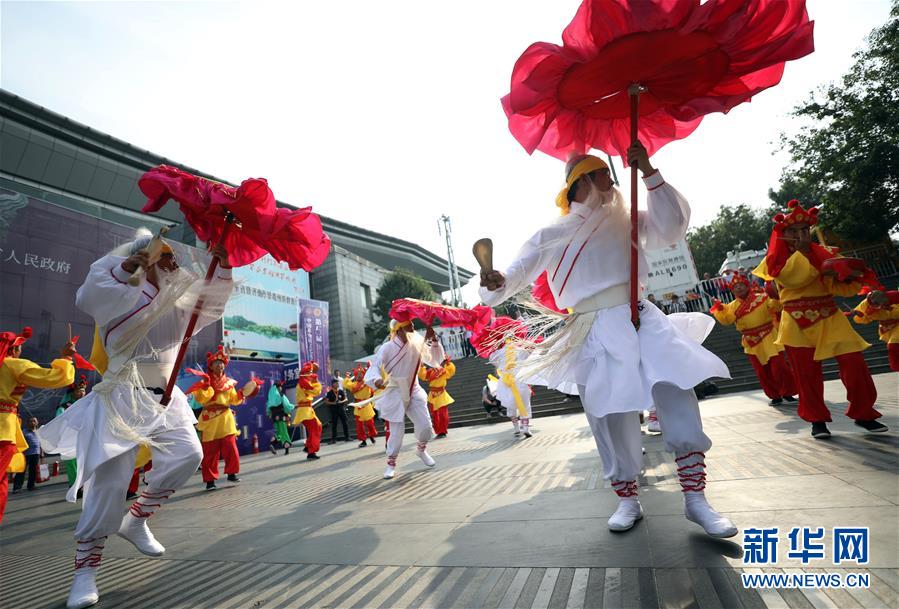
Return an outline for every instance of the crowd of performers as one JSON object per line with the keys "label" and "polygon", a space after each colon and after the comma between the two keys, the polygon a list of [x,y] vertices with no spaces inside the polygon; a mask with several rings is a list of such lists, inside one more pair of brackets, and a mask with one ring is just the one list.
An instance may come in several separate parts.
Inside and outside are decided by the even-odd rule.
{"label": "crowd of performers", "polygon": [[[70,340],[47,369],[20,357],[31,330],[0,333],[0,470],[21,471],[26,446],[17,409],[26,389],[68,388],[56,418],[36,431],[45,452],[61,454],[69,477],[68,501],[74,501],[83,490],[82,512],[75,528],[75,569],[68,607],[85,607],[98,602],[96,576],[108,536],[117,534],[151,557],[166,551],[148,528],[148,521],[199,468],[207,488],[215,489],[221,457],[228,481],[239,482],[238,432],[232,408],[259,393],[265,382],[254,378],[241,387],[226,374],[230,357],[221,349],[207,355],[205,371],[189,370],[200,379],[186,392],[175,387],[166,406],[159,404],[199,289],[205,302],[195,332],[219,318],[233,288],[228,253],[220,244],[209,249],[220,265],[209,282],[180,269],[168,245],[154,261],[147,253],[150,236],[142,234],[94,262],[75,297],[76,306],[93,318],[96,328],[90,361],[103,378],[89,390],[84,376],[76,381],[77,346]],[[627,531],[643,516],[637,481],[643,465],[640,416],[649,409],[674,461],[684,500],[684,516],[714,537],[735,536],[737,527],[712,507],[706,497],[706,455],[713,443],[704,430],[694,386],[708,379],[730,377],[725,363],[701,345],[713,321],[702,313],[667,315],[642,299],[638,325],[631,321],[629,301],[629,215],[603,159],[580,154],[566,164],[565,185],[555,200],[563,216],[528,238],[507,270],[482,269],[480,300],[493,307],[534,286],[539,305],[527,319],[493,318],[473,331],[471,345],[497,369],[484,394],[505,408],[517,437],[531,437],[531,383],[579,395],[602,462],[603,475],[620,502],[607,524],[612,531]],[[874,406],[877,392],[861,353],[867,346],[835,303],[834,296],[857,294],[866,278],[864,270],[841,268],[835,251],[810,242],[816,212],[792,203],[788,213],[776,216],[769,253],[754,273],[771,283],[765,291],[735,272],[729,286],[738,299],[726,305],[716,302],[710,311],[721,324],[736,324],[746,353],[771,404],[798,401],[799,416],[812,424],[815,438],[826,436],[830,414],[824,403],[821,360],[835,357],[849,397],[847,415],[869,432],[886,431]],[[342,408],[344,392],[352,393],[359,448],[377,443],[376,410],[385,424],[386,479],[394,478],[405,437],[405,419],[412,421],[416,455],[427,468],[437,464],[427,450],[430,440],[448,434],[450,397],[447,387],[456,371],[431,326],[420,336],[410,320],[391,320],[390,335],[370,361],[332,384],[324,403]],[[643,146],[635,142],[627,155],[643,174],[648,206],[639,216],[639,277],[646,282],[644,251],[666,247],[684,238],[691,214],[688,202],[650,163]],[[322,427],[315,408],[324,393],[316,361],[302,365],[294,402],[276,381],[267,392],[266,407],[274,427],[273,454],[280,446],[287,455],[294,441],[288,426],[304,427],[306,459],[319,459]],[[893,369],[899,369],[899,299],[896,292],[873,289],[852,313],[857,323],[879,323]],[[0,520],[7,500],[7,476],[0,483]],[[123,500],[129,489],[137,498],[129,505]],[[140,472],[147,486],[136,494]]]}

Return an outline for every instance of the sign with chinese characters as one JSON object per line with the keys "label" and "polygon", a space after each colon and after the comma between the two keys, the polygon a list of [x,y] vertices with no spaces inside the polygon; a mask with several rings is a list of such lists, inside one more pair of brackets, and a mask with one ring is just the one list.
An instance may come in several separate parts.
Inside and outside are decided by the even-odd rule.
{"label": "sign with chinese characters", "polygon": [[271,256],[267,255],[253,264],[234,269],[235,294],[226,306],[224,318],[224,344],[229,348],[232,355],[247,356],[256,353],[254,357],[270,359],[280,358],[295,359],[298,353],[296,312],[299,298],[309,298],[309,275],[304,271],[290,271],[286,264],[277,262]]}
{"label": "sign with chinese characters", "polygon": [[693,290],[699,281],[692,255],[686,240],[682,240],[675,244],[661,250],[645,251],[648,274],[646,293],[653,293],[657,299],[663,299],[668,294],[675,293],[682,296],[687,290]]}
{"label": "sign with chinese characters", "polygon": [[300,299],[298,311],[299,315],[299,342],[300,364],[310,361],[316,361],[319,365],[318,377],[324,387],[328,386],[330,382],[330,373],[328,303],[323,301],[304,299]]}
{"label": "sign with chinese characters", "polygon": [[[120,245],[134,239],[135,229],[85,214],[8,189],[0,188],[0,292],[2,299],[0,310],[0,329],[11,330],[31,326],[35,335],[25,344],[23,357],[45,364],[52,360],[67,340],[70,323],[73,335],[80,336],[79,349],[85,355],[90,353],[94,327],[93,319],[75,306],[75,295],[93,263]],[[59,399],[58,391],[28,391],[22,402],[22,409],[44,421],[52,417]],[[217,323],[204,328],[190,343],[186,361],[191,366],[208,351],[215,350],[222,332]],[[180,266],[202,277],[210,258],[204,251],[171,241]],[[89,372],[88,379],[92,385],[98,378]]]}

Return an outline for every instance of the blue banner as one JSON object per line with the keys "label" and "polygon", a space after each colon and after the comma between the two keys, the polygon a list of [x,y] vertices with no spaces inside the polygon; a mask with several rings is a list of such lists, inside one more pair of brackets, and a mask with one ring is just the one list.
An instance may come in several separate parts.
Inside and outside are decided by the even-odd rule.
{"label": "blue banner", "polygon": [[300,298],[298,302],[300,362],[316,361],[319,365],[318,377],[324,388],[330,384],[329,326],[329,310],[327,302]]}

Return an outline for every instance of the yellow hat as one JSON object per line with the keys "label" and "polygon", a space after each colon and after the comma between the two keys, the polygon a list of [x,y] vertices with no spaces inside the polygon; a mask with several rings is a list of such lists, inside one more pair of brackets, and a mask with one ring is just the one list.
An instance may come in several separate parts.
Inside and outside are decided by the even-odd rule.
{"label": "yellow hat", "polygon": [[585,155],[580,160],[576,161],[568,174],[565,187],[559,193],[556,198],[556,205],[560,208],[562,215],[568,214],[569,210],[568,194],[570,189],[579,178],[586,174],[603,169],[609,170],[607,163],[598,157],[591,155]]}

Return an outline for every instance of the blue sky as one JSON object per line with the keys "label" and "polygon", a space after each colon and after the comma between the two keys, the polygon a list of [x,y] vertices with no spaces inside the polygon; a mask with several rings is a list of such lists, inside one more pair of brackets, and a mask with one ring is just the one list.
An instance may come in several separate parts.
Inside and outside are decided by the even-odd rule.
{"label": "blue sky", "polygon": [[[453,218],[458,263],[474,269],[469,245],[482,235],[494,237],[498,265],[508,262],[522,241],[556,215],[552,200],[562,181],[560,163],[539,153],[529,158],[509,134],[500,105],[514,61],[533,40],[556,41],[578,6],[578,0],[462,0],[452,3],[401,1],[391,2],[1,2],[0,11],[0,85],[7,90],[108,134],[231,181],[266,176],[279,199],[297,205],[311,204],[321,213],[416,242],[442,254],[436,219],[445,212]],[[888,0],[809,0],[807,9],[816,23],[816,54],[788,65],[782,84],[726,115],[710,115],[689,139],[669,145],[653,158],[668,179],[692,201],[694,226],[710,220],[723,202],[767,205],[767,189],[776,185],[785,157],[773,154],[781,131],[797,127],[786,114],[816,86],[840,77],[870,30],[887,20]]]}

